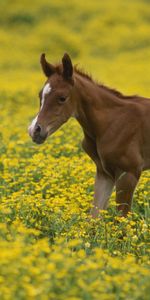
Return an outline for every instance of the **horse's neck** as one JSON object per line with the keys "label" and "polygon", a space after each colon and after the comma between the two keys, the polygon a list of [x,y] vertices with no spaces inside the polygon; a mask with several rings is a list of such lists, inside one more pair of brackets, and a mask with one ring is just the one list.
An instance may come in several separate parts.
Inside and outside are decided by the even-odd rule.
{"label": "horse's neck", "polygon": [[119,99],[115,95],[111,95],[111,93],[103,88],[99,86],[95,83],[77,74],[75,78],[75,87],[76,109],[75,116],[85,132],[91,137],[95,137],[98,135],[102,135],[106,129],[111,123],[114,117],[114,111],[119,111],[116,109],[125,104]]}

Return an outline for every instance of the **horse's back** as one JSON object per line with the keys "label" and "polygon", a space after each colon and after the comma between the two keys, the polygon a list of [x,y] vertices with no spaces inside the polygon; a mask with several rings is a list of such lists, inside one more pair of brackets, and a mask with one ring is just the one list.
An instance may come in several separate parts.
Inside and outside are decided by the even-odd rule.
{"label": "horse's back", "polygon": [[143,169],[149,169],[150,167],[150,100],[149,98],[145,98],[139,97],[138,102],[140,104],[139,108],[141,112],[141,127],[142,145],[142,153],[144,160],[144,165]]}

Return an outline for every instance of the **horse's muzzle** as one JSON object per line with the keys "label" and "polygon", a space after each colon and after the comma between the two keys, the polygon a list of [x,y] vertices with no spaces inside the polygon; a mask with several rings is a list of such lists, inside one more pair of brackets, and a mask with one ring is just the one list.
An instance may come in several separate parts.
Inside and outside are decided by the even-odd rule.
{"label": "horse's muzzle", "polygon": [[34,130],[31,125],[29,128],[29,134],[31,137],[33,141],[34,142],[38,144],[40,144],[44,143],[44,142],[46,139],[48,135],[48,133],[44,130],[42,128],[39,124],[37,124],[34,126]]}
{"label": "horse's muzzle", "polygon": [[44,143],[44,142],[46,139],[47,135],[44,137],[43,137],[39,135],[40,136],[33,136],[32,138],[33,142],[37,143],[35,144],[40,144]]}

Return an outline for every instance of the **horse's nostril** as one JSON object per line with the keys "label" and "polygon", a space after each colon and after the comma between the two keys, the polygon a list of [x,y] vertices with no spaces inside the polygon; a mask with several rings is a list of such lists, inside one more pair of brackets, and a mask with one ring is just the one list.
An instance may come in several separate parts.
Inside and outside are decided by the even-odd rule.
{"label": "horse's nostril", "polygon": [[41,132],[41,128],[40,125],[37,125],[35,129],[35,132],[40,133]]}

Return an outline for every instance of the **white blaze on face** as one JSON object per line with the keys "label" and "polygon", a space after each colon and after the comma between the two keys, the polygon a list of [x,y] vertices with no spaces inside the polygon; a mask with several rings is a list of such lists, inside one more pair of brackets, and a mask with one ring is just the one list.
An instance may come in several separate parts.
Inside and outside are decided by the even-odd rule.
{"label": "white blaze on face", "polygon": [[43,106],[45,101],[45,96],[51,92],[51,87],[49,83],[48,83],[44,86],[42,94],[41,106],[41,110]]}
{"label": "white blaze on face", "polygon": [[[47,83],[44,87],[42,93],[41,105],[41,109],[39,110],[41,110],[44,104],[45,100],[45,95],[49,94],[51,92],[51,88],[50,83]],[[34,132],[36,123],[38,118],[38,114],[33,120],[31,124],[28,129],[28,131],[31,137],[33,137]]]}
{"label": "white blaze on face", "polygon": [[29,134],[32,138],[34,131],[34,129],[38,118],[38,114],[33,120],[31,124],[28,129]]}

